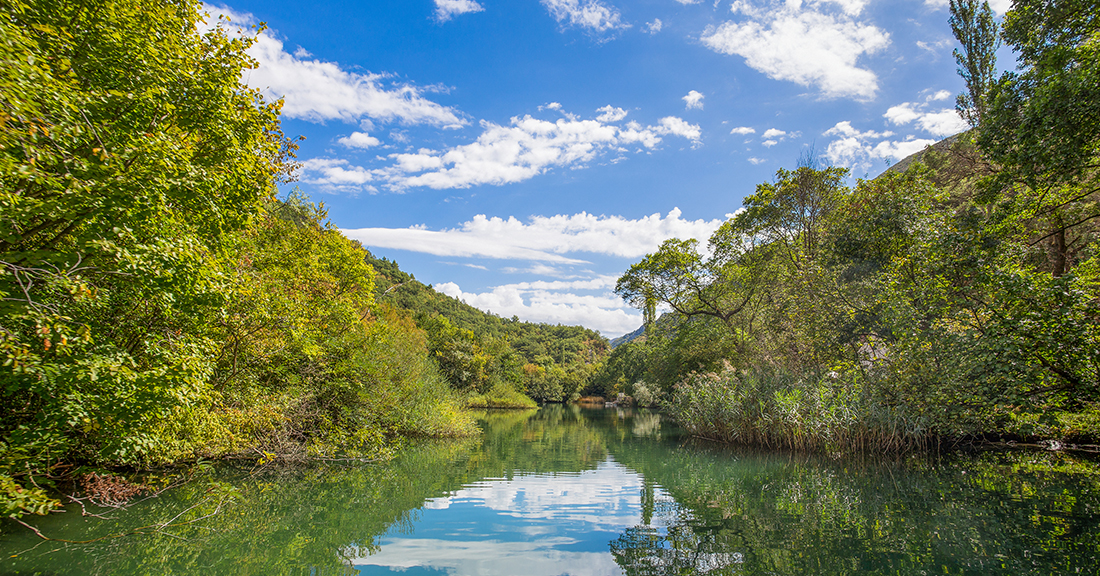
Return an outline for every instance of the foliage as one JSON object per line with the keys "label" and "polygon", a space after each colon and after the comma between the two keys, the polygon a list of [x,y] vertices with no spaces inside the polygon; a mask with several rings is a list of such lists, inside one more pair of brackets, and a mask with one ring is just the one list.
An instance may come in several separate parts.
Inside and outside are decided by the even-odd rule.
{"label": "foliage", "polygon": [[93,6],[69,2],[7,1],[0,10],[0,278],[0,401],[11,408],[0,414],[0,473],[28,486],[81,464],[141,466],[262,449],[277,457],[335,456],[384,457],[392,453],[396,435],[471,435],[477,429],[429,356],[426,334],[408,317],[374,301],[374,272],[367,253],[325,222],[325,211],[296,194],[274,201],[275,184],[289,171],[295,144],[281,135],[278,102],[270,103],[240,80],[254,62],[246,53],[254,35],[231,35],[212,23],[202,24],[199,2],[113,0]]}
{"label": "foliage", "polygon": [[26,514],[33,514],[44,515],[55,508],[61,505],[60,501],[52,498],[41,488],[24,488],[17,483],[9,476],[0,474],[0,516],[16,518]]}
{"label": "foliage", "polygon": [[1095,174],[1100,146],[1100,21],[1094,0],[1018,0],[1006,15],[1003,28],[1004,39],[1019,55],[1019,72],[1006,72],[991,88],[989,123],[979,136],[981,147],[993,161],[1006,169],[997,180],[995,190],[1015,181],[1021,181],[1033,188],[1042,188],[1044,184],[1090,180]]}
{"label": "foliage", "polygon": [[[727,223],[711,238],[711,247],[725,242],[758,243],[752,248],[767,265],[748,304],[727,309],[731,316],[713,325],[725,330],[700,329],[696,318],[678,313],[633,349],[614,357],[594,382],[657,384],[676,418],[696,433],[725,440],[826,450],[839,446],[859,449],[908,446],[933,434],[949,436],[1022,433],[1021,414],[1051,413],[1043,426],[1030,428],[1031,433],[1050,432],[1064,438],[1091,438],[1100,434],[1092,419],[1070,416],[1092,410],[1099,398],[1100,290],[1091,246],[1063,275],[1050,272],[1045,256],[1030,245],[1032,224],[1008,203],[989,210],[973,204],[969,195],[948,196],[933,182],[936,175],[919,162],[904,172],[892,171],[854,187],[819,187],[823,209],[813,226],[798,227],[800,209],[771,192],[792,186],[791,172],[780,171],[776,181],[745,201],[754,207]],[[648,283],[674,285],[687,277],[698,286],[690,291],[654,289],[675,311],[705,308],[708,296],[745,285],[718,275],[702,276],[648,256],[619,282],[634,294],[646,291]],[[706,258],[681,243],[681,261],[706,262]],[[950,172],[954,149],[936,164]],[[821,172],[806,181],[826,181]]]}
{"label": "foliage", "polygon": [[988,2],[984,0],[980,3],[976,0],[951,0],[949,7],[951,15],[949,21],[953,34],[962,46],[962,51],[955,49],[954,56],[959,66],[958,71],[966,83],[968,92],[957,96],[956,108],[960,115],[972,126],[979,126],[986,115],[988,103],[987,98],[996,70],[996,52],[1000,46],[999,31]]}
{"label": "foliage", "polygon": [[610,351],[608,340],[594,331],[580,327],[521,322],[516,318],[506,319],[481,311],[458,300],[435,291],[401,270],[395,261],[369,256],[368,261],[379,273],[375,290],[376,298],[410,312],[420,328],[428,334],[429,348],[443,375],[456,391],[471,395],[479,406],[487,395],[517,399],[524,395],[542,401],[558,402],[575,400]]}
{"label": "foliage", "polygon": [[[970,94],[960,96],[960,111],[977,129],[919,155],[919,159],[849,189],[841,184],[845,173],[806,161],[794,172],[783,170],[744,201],[745,209],[713,235],[704,255],[693,241],[672,240],[631,268],[619,281],[618,292],[637,307],[653,296],[676,312],[669,332],[651,331],[628,370],[620,358],[595,380],[605,386],[627,376],[659,385],[678,417],[699,433],[726,439],[818,448],[852,443],[834,439],[874,436],[878,445],[930,433],[949,436],[992,434],[1045,435],[1083,440],[1100,437],[1094,414],[1100,395],[1100,270],[1097,172],[1100,149],[1098,17],[1094,1],[1016,1],[1004,20],[1003,39],[1020,54],[1021,68],[992,81],[998,39],[989,5],[968,0],[951,1],[951,25],[963,48],[955,53]],[[726,330],[693,332],[696,315],[719,319]],[[838,406],[855,417],[831,421]],[[699,362],[697,351],[710,351],[711,366]],[[730,363],[727,369],[715,371],[716,357]]]}

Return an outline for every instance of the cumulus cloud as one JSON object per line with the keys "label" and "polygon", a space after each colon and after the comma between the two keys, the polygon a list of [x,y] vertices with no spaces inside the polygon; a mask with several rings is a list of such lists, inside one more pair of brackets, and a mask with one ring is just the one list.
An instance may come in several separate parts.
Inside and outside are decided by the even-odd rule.
{"label": "cumulus cloud", "polygon": [[350,165],[346,159],[309,159],[301,163],[301,180],[310,184],[314,184],[331,191],[357,192],[361,190],[375,191],[374,187],[370,183],[374,181],[375,177],[372,172],[364,168]]}
{"label": "cumulus cloud", "polygon": [[747,159],[751,164],[756,165],[762,164],[763,163],[767,161],[759,158],[751,157]]}
{"label": "cumulus cloud", "polygon": [[730,134],[735,134],[744,135],[753,134],[757,131],[754,128],[741,126],[743,127],[736,127],[731,130]]}
{"label": "cumulus cloud", "polygon": [[645,23],[643,27],[643,31],[652,35],[657,33],[661,31],[663,27],[663,23],[659,18],[655,18],[652,22]]}
{"label": "cumulus cloud", "polygon": [[852,126],[851,121],[842,121],[822,134],[825,136],[833,136],[838,138],[831,142],[826,150],[825,157],[834,164],[854,168],[869,169],[873,161],[878,160],[894,161],[900,160],[933,144],[934,140],[916,138],[911,135],[902,140],[883,140],[894,135],[891,131],[878,132],[871,130],[861,131]]}
{"label": "cumulus cloud", "polygon": [[638,258],[656,250],[664,240],[671,238],[694,238],[705,241],[725,220],[685,220],[677,207],[663,217],[658,213],[637,219],[629,219],[618,216],[599,216],[583,212],[571,215],[535,216],[524,222],[514,217],[504,218],[478,215],[454,229],[430,230],[423,227],[403,228],[366,228],[341,230],[345,235],[370,247],[407,250],[447,257],[477,257],[568,264],[580,264],[583,260],[564,256],[568,254],[587,253],[629,258]]}
{"label": "cumulus cloud", "polygon": [[483,6],[472,0],[434,0],[436,7],[436,17],[441,21],[445,21],[449,20],[455,16],[467,13],[479,12],[484,10]]}
{"label": "cumulus cloud", "polygon": [[342,145],[349,148],[360,148],[364,149],[379,145],[381,142],[376,138],[362,132],[354,132],[348,136],[337,139],[337,142]]}
{"label": "cumulus cloud", "polygon": [[658,134],[679,136],[693,141],[697,145],[701,136],[701,129],[699,125],[691,124],[680,118],[671,116],[660,119],[657,126],[651,129]]}
{"label": "cumulus cloud", "polygon": [[686,104],[686,109],[703,109],[703,103],[704,95],[692,89],[686,96],[682,97]]}
{"label": "cumulus cloud", "polygon": [[[384,122],[394,121],[406,124],[423,124],[456,127],[468,124],[455,110],[424,98],[422,89],[408,84],[391,82],[391,76],[384,74],[347,72],[336,63],[313,59],[307,51],[300,49],[292,53],[286,50],[282,41],[266,31],[259,34],[247,53],[258,61],[258,68],[244,71],[243,79],[249,86],[259,89],[270,99],[284,98],[282,114],[286,117],[316,122],[336,119],[354,124],[364,117]],[[253,24],[256,19],[249,14],[239,14],[227,9],[204,4],[202,9],[210,15],[205,25],[208,30],[220,25],[230,34],[254,34],[238,27]],[[234,24],[219,23],[219,16],[228,17]]]}
{"label": "cumulus cloud", "polygon": [[[464,292],[457,284],[450,282],[433,285],[437,291],[460,300],[479,309],[506,317],[516,316],[526,321],[570,325],[582,325],[599,331],[606,336],[613,337],[632,331],[640,325],[642,319],[639,313],[626,305],[624,301],[612,291],[617,278],[605,275],[594,282],[573,283],[567,282],[543,282],[508,284],[494,287],[489,291],[478,293]],[[577,294],[578,290],[600,290],[594,294]],[[554,287],[543,287],[538,285],[559,285]]]}
{"label": "cumulus cloud", "polygon": [[510,125],[505,126],[486,121],[481,122],[483,132],[475,142],[441,151],[423,149],[417,152],[392,155],[393,164],[376,172],[392,190],[402,190],[412,187],[426,187],[436,189],[466,188],[477,185],[500,185],[524,181],[555,167],[580,167],[601,154],[618,149],[624,145],[640,145],[647,149],[654,149],[666,135],[685,138],[698,146],[701,135],[700,127],[676,117],[661,118],[657,125],[644,127],[633,121],[622,127],[607,123],[626,116],[624,109],[609,107],[598,110],[602,113],[597,119],[583,120],[571,116],[552,122],[528,116],[512,118]]}
{"label": "cumulus cloud", "polygon": [[596,110],[601,113],[598,117],[597,115],[597,120],[604,123],[617,122],[621,120],[627,116],[628,112],[624,109],[608,105]]}
{"label": "cumulus cloud", "polygon": [[[888,34],[874,26],[855,21],[852,17],[860,12],[866,2],[855,0],[838,0],[803,3],[797,0],[771,0],[763,7],[741,0],[733,2],[732,11],[745,16],[741,21],[724,23],[717,27],[708,27],[701,38],[704,45],[719,53],[744,57],[747,65],[777,80],[791,81],[804,86],[815,86],[828,98],[844,97],[865,100],[873,98],[878,88],[878,78],[871,70],[857,66],[860,56],[880,52],[890,43]],[[835,4],[842,9],[840,14],[820,11],[826,4]]]}
{"label": "cumulus cloud", "polygon": [[553,18],[563,25],[580,27],[595,33],[601,33],[614,30],[630,28],[629,24],[622,22],[621,15],[617,9],[608,6],[597,0],[540,0]]}
{"label": "cumulus cloud", "polygon": [[[956,111],[952,108],[929,111],[927,103],[906,102],[889,108],[884,116],[889,122],[895,125],[904,125],[913,123],[921,129],[935,136],[942,137],[949,136],[969,129],[968,123],[961,118]],[[939,93],[928,99],[931,101],[935,100]]]}
{"label": "cumulus cloud", "polygon": [[800,136],[801,132],[794,132],[790,133],[776,128],[770,128],[764,132],[762,136],[763,140],[762,145],[766,147],[771,147],[788,138],[796,138]]}
{"label": "cumulus cloud", "polygon": [[838,123],[832,128],[823,133],[824,136],[833,136],[852,137],[860,139],[875,139],[888,137],[894,134],[888,131],[884,132],[877,132],[870,130],[862,132],[857,130],[852,126],[850,121],[844,121]]}

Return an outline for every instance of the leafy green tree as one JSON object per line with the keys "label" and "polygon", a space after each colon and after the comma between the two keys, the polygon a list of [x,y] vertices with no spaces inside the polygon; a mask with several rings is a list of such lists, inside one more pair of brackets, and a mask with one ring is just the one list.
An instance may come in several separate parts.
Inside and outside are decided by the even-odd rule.
{"label": "leafy green tree", "polygon": [[6,368],[1,375],[4,402],[20,408],[0,416],[0,429],[7,441],[2,457],[6,466],[41,468],[75,452],[98,462],[142,462],[165,450],[157,430],[180,411],[201,410],[211,399],[204,385],[212,369],[212,341],[204,337],[208,309],[222,297],[214,265],[228,234],[245,226],[271,194],[293,147],[279,132],[278,107],[239,83],[242,72],[255,64],[245,53],[250,41],[215,30],[200,35],[198,2],[142,2],[119,0],[95,4],[15,0],[0,8],[0,263],[0,355]]}
{"label": "leafy green tree", "polygon": [[999,30],[994,20],[992,11],[987,1],[969,0],[951,0],[949,6],[951,15],[949,21],[953,34],[962,46],[962,51],[955,49],[954,56],[959,66],[958,71],[966,83],[967,93],[957,95],[956,108],[960,115],[973,126],[980,126],[986,115],[988,94],[992,85],[995,81],[996,63],[996,52],[1000,46]]}
{"label": "leafy green tree", "polygon": [[1019,71],[1005,73],[990,91],[988,125],[981,132],[979,143],[992,160],[1006,169],[996,183],[1002,186],[1012,182],[1022,182],[1034,189],[1043,189],[1045,183],[1090,181],[1099,165],[1100,143],[1100,19],[1095,0],[1017,0],[1004,18],[1004,39],[1019,55]]}

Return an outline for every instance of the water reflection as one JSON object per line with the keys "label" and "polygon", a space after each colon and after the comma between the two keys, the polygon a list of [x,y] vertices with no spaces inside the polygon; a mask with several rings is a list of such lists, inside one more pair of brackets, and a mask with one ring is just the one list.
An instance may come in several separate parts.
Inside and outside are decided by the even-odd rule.
{"label": "water reflection", "polygon": [[364,575],[404,571],[415,566],[452,574],[604,575],[621,573],[615,561],[607,552],[608,543],[621,532],[642,522],[642,496],[644,481],[640,475],[607,458],[593,469],[574,473],[516,475],[511,479],[495,479],[474,483],[445,496],[431,499],[425,503],[413,530],[408,533],[395,533],[381,538],[379,552],[353,561]]}
{"label": "water reflection", "polygon": [[554,406],[537,411],[482,414],[483,437],[467,441],[426,443],[410,448],[395,462],[372,466],[246,469],[224,468],[210,481],[194,483],[104,519],[81,518],[76,510],[36,521],[43,532],[59,539],[88,540],[117,535],[179,516],[174,526],[87,544],[44,543],[20,525],[0,522],[0,574],[110,575],[273,574],[593,574],[760,574],[1100,574],[1100,466],[1090,459],[1060,453],[1022,452],[928,455],[887,462],[876,458],[834,460],[801,455],[733,449],[691,441],[653,412]]}

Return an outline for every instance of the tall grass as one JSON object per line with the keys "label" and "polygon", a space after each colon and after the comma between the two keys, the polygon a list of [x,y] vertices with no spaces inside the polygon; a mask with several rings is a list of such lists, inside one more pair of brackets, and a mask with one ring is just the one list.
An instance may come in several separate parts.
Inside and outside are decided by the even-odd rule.
{"label": "tall grass", "polygon": [[676,385],[667,406],[672,417],[694,435],[723,442],[817,452],[860,451],[903,451],[930,442],[931,435],[923,419],[906,413],[904,407],[891,405],[878,398],[853,375],[842,376],[834,372],[814,378],[799,378],[786,374],[762,371],[739,372],[728,366],[718,373],[693,374]]}

